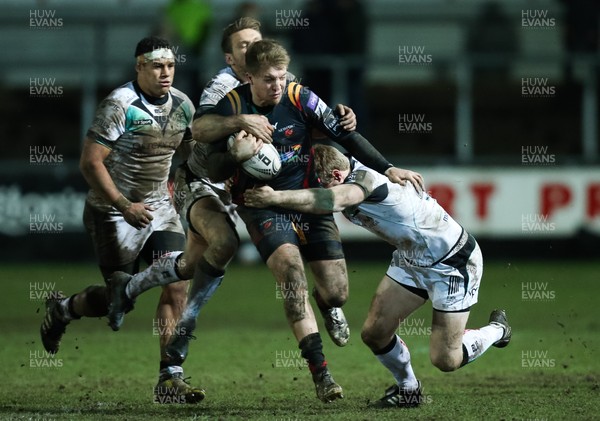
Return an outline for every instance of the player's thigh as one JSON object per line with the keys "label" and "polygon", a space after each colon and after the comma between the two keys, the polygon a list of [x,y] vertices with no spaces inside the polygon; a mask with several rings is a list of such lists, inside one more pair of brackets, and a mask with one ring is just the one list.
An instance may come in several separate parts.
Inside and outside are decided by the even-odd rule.
{"label": "player's thigh", "polygon": [[83,218],[85,227],[92,239],[99,266],[104,278],[107,279],[114,271],[122,271],[132,274],[139,270],[139,256],[144,244],[152,233],[151,228],[137,230],[126,222],[121,214],[117,212],[107,212],[99,210],[86,203]]}
{"label": "player's thigh", "polygon": [[432,326],[430,341],[430,354],[432,361],[443,361],[450,358],[456,360],[462,358],[462,340],[469,315],[469,311],[453,312],[446,312],[440,311],[433,309]]}
{"label": "player's thigh", "polygon": [[372,338],[386,338],[392,335],[394,331],[398,328],[400,322],[406,318],[425,303],[426,299],[418,295],[386,275],[381,281],[372,300],[367,317],[363,326],[363,338],[367,339]]}
{"label": "player's thigh", "polygon": [[206,196],[193,203],[188,213],[189,217],[190,229],[201,236],[208,245],[221,242],[238,242],[237,232],[234,224],[229,215],[227,210],[222,202],[216,196]]}
{"label": "player's thigh", "polygon": [[[286,213],[277,211],[272,209],[260,209],[248,208],[244,206],[238,206],[237,211],[244,223],[251,240],[257,249],[263,261],[268,263],[270,259],[278,267],[279,255],[291,254],[294,259],[294,265],[298,258],[301,262],[300,252],[298,247],[300,242],[299,236],[295,229],[293,224],[288,222],[281,222],[287,220]],[[275,257],[271,258],[275,253]]]}

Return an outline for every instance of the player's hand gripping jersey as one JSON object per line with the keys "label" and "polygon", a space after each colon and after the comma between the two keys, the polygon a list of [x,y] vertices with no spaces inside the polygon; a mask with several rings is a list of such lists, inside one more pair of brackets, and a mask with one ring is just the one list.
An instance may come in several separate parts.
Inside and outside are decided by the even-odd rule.
{"label": "player's hand gripping jersey", "polygon": [[[339,123],[339,118],[315,93],[293,81],[286,86],[281,100],[277,105],[268,107],[258,107],[253,104],[250,85],[243,85],[228,93],[210,112],[226,116],[238,114],[261,114],[267,117],[274,128],[273,136],[273,144],[280,154],[282,166],[278,176],[266,183],[276,190],[300,189],[318,186],[318,180],[313,167],[311,128],[316,128],[332,140],[336,141],[358,156],[362,154],[364,146],[373,149],[367,141],[355,132],[348,132],[342,129]],[[243,204],[243,191],[257,184],[265,184],[231,167],[229,172],[221,173],[225,178],[235,174],[231,191],[234,203]],[[227,140],[223,139],[211,145],[210,156],[227,151]],[[358,137],[363,141],[350,144],[346,139]],[[215,165],[216,160],[209,159],[209,165]],[[381,161],[385,160],[375,151]]]}
{"label": "player's hand gripping jersey", "polygon": [[354,160],[351,160],[351,172],[344,182],[355,184],[363,189],[367,197],[362,203],[344,209],[343,214],[352,222],[367,229],[396,247],[401,257],[414,266],[431,266],[444,259],[463,245],[459,243],[463,236],[463,229],[428,193],[418,194],[410,183],[404,186],[392,183],[384,176]]}
{"label": "player's hand gripping jersey", "polygon": [[[194,106],[186,95],[172,87],[169,94],[160,99],[149,99],[144,96],[136,82],[130,82],[112,91],[99,106],[87,136],[112,150],[104,163],[118,190],[128,199],[133,202],[143,202],[150,205],[157,205],[170,199],[166,184],[173,154],[182,142],[192,142],[191,126],[194,110]],[[88,196],[88,202],[96,208],[107,211],[112,207],[92,189]]]}

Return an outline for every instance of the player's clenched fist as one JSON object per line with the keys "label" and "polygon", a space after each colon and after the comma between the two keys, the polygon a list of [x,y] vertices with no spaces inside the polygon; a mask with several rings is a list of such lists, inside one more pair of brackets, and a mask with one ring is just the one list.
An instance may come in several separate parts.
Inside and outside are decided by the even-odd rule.
{"label": "player's clenched fist", "polygon": [[263,142],[252,135],[247,133],[242,130],[236,135],[231,144],[230,149],[230,153],[234,160],[240,163],[245,161],[249,159],[257,153],[261,149]]}

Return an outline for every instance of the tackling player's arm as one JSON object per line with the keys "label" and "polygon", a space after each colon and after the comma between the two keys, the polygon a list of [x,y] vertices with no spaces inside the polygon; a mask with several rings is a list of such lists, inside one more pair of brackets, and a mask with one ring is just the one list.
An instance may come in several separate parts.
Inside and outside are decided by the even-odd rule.
{"label": "tackling player's arm", "polygon": [[394,167],[369,141],[356,131],[349,132],[341,125],[339,116],[330,108],[314,93],[298,85],[294,87],[292,96],[295,102],[300,103],[307,116],[316,126],[321,131],[347,149],[351,155],[368,167],[373,169],[382,174],[386,175],[390,181],[403,185],[409,180],[418,192],[424,191],[424,184],[422,176],[415,172]]}
{"label": "tackling player's arm", "polygon": [[80,160],[80,169],[84,177],[91,188],[97,192],[123,214],[124,218],[129,224],[138,229],[146,227],[154,217],[148,212],[154,209],[143,203],[132,203],[118,190],[105,165],[104,161],[111,152],[110,148],[94,140],[88,134],[84,142],[82,154]]}
{"label": "tackling player's arm", "polygon": [[325,214],[342,211],[347,207],[361,203],[369,194],[363,187],[356,184],[343,184],[328,188],[317,188],[297,190],[289,190],[275,191],[271,187],[267,186],[246,190],[244,194],[245,205],[252,207],[262,208],[270,206],[278,206],[296,211],[308,213]]}

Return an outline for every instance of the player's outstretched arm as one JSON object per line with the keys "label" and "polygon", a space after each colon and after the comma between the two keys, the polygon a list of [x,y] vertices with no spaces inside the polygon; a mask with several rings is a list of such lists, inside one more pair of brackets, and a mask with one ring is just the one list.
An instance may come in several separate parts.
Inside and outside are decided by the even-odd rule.
{"label": "player's outstretched arm", "polygon": [[96,191],[122,213],[127,223],[138,229],[146,227],[154,217],[148,212],[153,210],[153,208],[143,203],[132,203],[118,190],[103,162],[110,153],[110,149],[96,142],[86,136],[80,161],[80,169],[84,177],[92,189]]}
{"label": "player's outstretched arm", "polygon": [[357,185],[348,184],[335,186],[327,189],[321,188],[294,190],[275,191],[271,187],[267,186],[246,190],[244,194],[245,205],[252,207],[262,208],[270,206],[278,206],[297,211],[306,213],[325,214],[341,211],[347,207],[362,202],[365,198],[365,191]]}
{"label": "player's outstretched arm", "polygon": [[208,113],[200,116],[193,121],[192,130],[194,139],[203,143],[212,143],[233,133],[243,130],[247,133],[251,134],[260,140],[266,143],[271,143],[273,128],[266,117],[261,115],[245,114],[226,116]]}
{"label": "player's outstretched arm", "polygon": [[386,175],[390,181],[401,185],[405,185],[407,181],[411,182],[418,193],[424,192],[424,183],[423,178],[420,174],[413,171],[401,169],[394,166],[385,159],[377,149],[365,138],[357,132],[352,132],[341,141],[338,142],[349,150],[350,154],[368,167],[373,169],[382,174]]}

